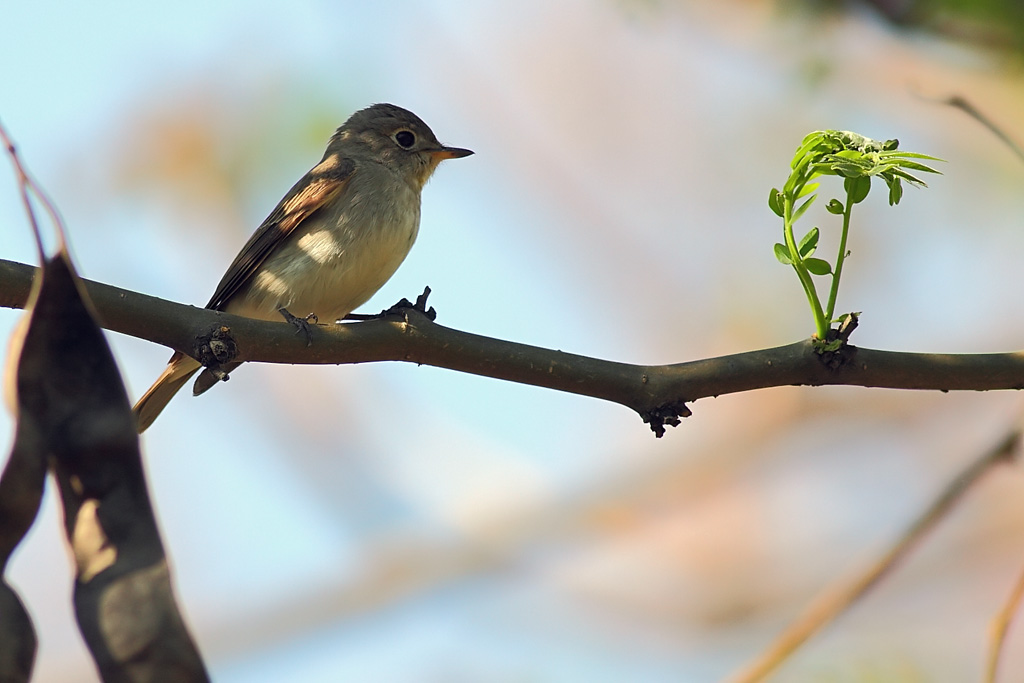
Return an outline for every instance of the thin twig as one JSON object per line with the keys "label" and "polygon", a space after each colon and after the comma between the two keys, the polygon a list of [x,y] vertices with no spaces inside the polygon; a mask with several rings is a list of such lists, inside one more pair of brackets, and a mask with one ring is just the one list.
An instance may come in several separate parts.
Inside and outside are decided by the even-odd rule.
{"label": "thin twig", "polygon": [[0,138],[14,167],[25,212],[29,219],[35,239],[40,261],[41,263],[45,258],[45,252],[41,237],[41,233],[29,195],[29,189],[32,184],[19,158],[15,147],[2,123],[0,123]]}
{"label": "thin twig", "polygon": [[0,140],[11,160],[18,178],[19,187],[26,213],[29,218],[41,262],[45,259],[45,250],[42,240],[41,231],[31,203],[29,193],[33,194],[42,203],[52,222],[57,233],[59,251],[65,251],[67,242],[64,225],[59,213],[53,203],[35,180],[30,176],[19,158],[16,148],[1,121],[0,124]]}
{"label": "thin twig", "polygon": [[960,96],[952,96],[943,101],[946,104],[958,108],[976,120],[988,129],[999,139],[1005,144],[1022,160],[1024,160],[1024,148],[1012,138],[989,118],[983,114],[969,102],[964,98]]}
{"label": "thin twig", "polygon": [[786,660],[794,651],[820,630],[838,617],[876,585],[923,537],[937,522],[941,520],[980,477],[996,464],[1010,460],[1017,448],[1021,433],[1015,429],[1002,439],[1000,443],[974,461],[952,480],[921,516],[913,522],[883,556],[856,576],[826,590],[756,659],[727,680],[731,683],[754,683],[763,679]]}
{"label": "thin twig", "polygon": [[981,112],[965,98],[959,95],[936,98],[918,94],[923,99],[959,109],[977,121],[991,132],[1024,162],[1024,148],[999,126]]}
{"label": "thin twig", "polygon": [[1007,632],[1024,598],[1024,572],[1022,572],[1006,602],[991,624],[991,637],[984,681],[988,683],[995,683]]}

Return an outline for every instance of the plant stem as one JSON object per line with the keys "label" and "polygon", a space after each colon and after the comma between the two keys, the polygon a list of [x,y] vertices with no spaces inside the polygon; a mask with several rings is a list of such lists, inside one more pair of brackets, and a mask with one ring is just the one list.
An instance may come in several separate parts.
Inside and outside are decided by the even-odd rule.
{"label": "plant stem", "polygon": [[796,244],[792,229],[792,213],[795,200],[792,198],[797,194],[796,190],[791,194],[787,193],[784,199],[784,236],[791,260],[809,302],[815,322],[817,338],[825,340],[829,327],[829,319],[824,315],[818,295],[810,274],[803,262]]}
{"label": "plant stem", "polygon": [[845,209],[843,215],[843,220],[840,244],[834,272],[832,278],[832,283],[826,311],[826,321],[829,326],[834,318],[835,305],[837,297],[841,275],[846,255],[848,234],[853,203],[852,195],[848,192]]}

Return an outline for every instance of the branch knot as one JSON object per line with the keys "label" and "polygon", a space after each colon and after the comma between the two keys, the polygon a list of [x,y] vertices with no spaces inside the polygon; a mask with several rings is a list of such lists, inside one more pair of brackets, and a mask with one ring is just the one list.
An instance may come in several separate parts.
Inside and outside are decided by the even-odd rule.
{"label": "branch knot", "polygon": [[650,427],[658,439],[666,433],[665,425],[675,427],[681,423],[681,418],[689,417],[693,414],[682,400],[677,400],[662,404],[648,411],[638,411],[641,417]]}

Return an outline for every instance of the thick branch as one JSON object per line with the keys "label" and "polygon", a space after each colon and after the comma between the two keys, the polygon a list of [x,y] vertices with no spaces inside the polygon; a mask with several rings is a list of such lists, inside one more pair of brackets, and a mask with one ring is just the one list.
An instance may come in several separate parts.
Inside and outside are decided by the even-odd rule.
{"label": "thick branch", "polygon": [[[412,362],[590,396],[619,403],[647,417],[660,408],[711,396],[784,385],[840,385],[941,391],[1015,389],[1024,388],[1024,352],[985,354],[935,354],[891,352],[851,347],[847,360],[835,370],[825,365],[808,340],[774,348],[676,364],[651,366],[613,362],[485,337],[444,327],[415,312],[361,323],[313,326],[311,346],[288,324],[253,320],[175,303],[91,281],[85,281],[103,327],[195,355],[196,340],[225,325],[239,346],[237,360],[297,364],[340,364],[385,361]],[[36,268],[0,259],[0,307],[23,307]]]}

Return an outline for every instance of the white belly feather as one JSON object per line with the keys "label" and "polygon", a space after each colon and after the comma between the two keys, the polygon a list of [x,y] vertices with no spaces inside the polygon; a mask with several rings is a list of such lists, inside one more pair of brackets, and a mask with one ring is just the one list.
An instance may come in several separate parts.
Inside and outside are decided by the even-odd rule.
{"label": "white belly feather", "polygon": [[260,319],[280,320],[279,308],[284,307],[299,318],[314,313],[321,323],[330,323],[343,317],[368,300],[394,273],[407,255],[417,235],[420,211],[419,193],[386,170],[366,172],[365,168],[359,170],[338,200],[307,219],[269,256],[255,275],[247,290],[236,295],[226,308],[228,312]]}

